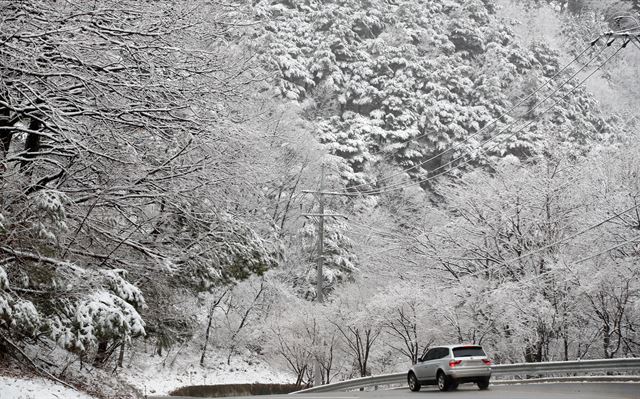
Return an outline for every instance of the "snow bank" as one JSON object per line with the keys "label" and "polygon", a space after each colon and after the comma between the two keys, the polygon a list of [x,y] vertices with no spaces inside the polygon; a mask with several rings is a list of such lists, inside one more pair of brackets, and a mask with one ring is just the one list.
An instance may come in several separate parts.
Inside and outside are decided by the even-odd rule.
{"label": "snow bank", "polygon": [[0,376],[0,399],[58,399],[62,398],[69,399],[96,399],[86,394],[66,387],[51,381],[40,378],[28,379],[21,379],[12,377]]}
{"label": "snow bank", "polygon": [[231,365],[227,365],[224,357],[211,353],[208,358],[208,367],[202,367],[198,364],[199,356],[195,355],[177,359],[174,365],[163,367],[163,357],[145,357],[137,359],[136,366],[130,367],[121,374],[123,378],[142,392],[151,395],[166,395],[171,391],[181,387],[193,385],[206,385],[252,383],[290,383],[296,379],[289,373],[274,369],[265,362],[254,359],[250,362],[240,359],[232,359]]}

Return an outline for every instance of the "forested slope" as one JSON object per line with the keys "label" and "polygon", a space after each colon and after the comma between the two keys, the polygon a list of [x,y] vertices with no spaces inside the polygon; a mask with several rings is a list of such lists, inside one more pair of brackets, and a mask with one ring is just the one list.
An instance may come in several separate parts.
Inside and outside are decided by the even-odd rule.
{"label": "forested slope", "polygon": [[[611,128],[602,118],[590,95],[580,88],[569,94],[577,80],[562,86],[572,71],[562,71],[557,52],[541,41],[524,48],[516,40],[509,22],[501,20],[496,14],[495,1],[365,1],[336,1],[324,2],[302,1],[263,2],[258,4],[258,13],[268,21],[265,38],[269,56],[282,74],[278,84],[284,97],[301,101],[307,110],[306,116],[318,123],[318,138],[331,152],[347,160],[349,166],[340,172],[349,184],[363,191],[372,186],[377,188],[388,186],[392,182],[376,182],[376,174],[367,172],[380,159],[408,170],[409,177],[420,179],[447,168],[469,158],[469,165],[481,165],[509,154],[525,159],[542,154],[547,148],[567,143],[567,151],[584,151],[594,141],[609,133]],[[479,145],[498,132],[515,117],[536,122],[521,128],[517,135],[502,134],[481,150]],[[561,106],[542,117],[541,111],[566,94]],[[543,91],[532,93],[551,78],[555,78]],[[548,97],[548,102],[532,110],[536,101]],[[529,99],[520,104],[520,100],[530,95]],[[590,52],[581,61],[590,59]]]}

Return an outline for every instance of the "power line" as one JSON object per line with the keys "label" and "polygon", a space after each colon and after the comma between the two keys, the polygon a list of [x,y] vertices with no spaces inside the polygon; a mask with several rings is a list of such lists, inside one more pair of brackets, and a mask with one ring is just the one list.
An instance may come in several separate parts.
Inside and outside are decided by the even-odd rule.
{"label": "power line", "polygon": [[[629,35],[622,34],[620,35],[610,32],[600,36],[600,37],[592,42],[594,46],[600,38],[605,36],[614,37],[594,55],[575,73],[550,94],[540,101],[525,114],[526,115],[538,108],[542,104],[556,93],[582,71],[608,47],[612,44],[616,37],[620,36],[626,39],[622,46],[577,85],[564,95],[550,107],[541,113],[547,112],[555,106],[561,100],[574,91],[600,69],[623,48],[625,48],[630,40]],[[376,195],[420,184],[431,180],[442,175],[449,173],[456,168],[452,168],[441,173],[434,175],[412,182],[398,182],[384,188],[362,191],[357,193],[345,191],[327,192],[327,194],[334,195],[356,196],[363,195]],[[481,147],[508,130],[511,126],[521,122],[516,120],[510,123],[497,133],[480,144],[477,150],[484,151]],[[385,180],[398,175],[424,164],[436,158],[439,154],[427,160],[381,180]],[[433,172],[444,168],[451,165],[468,155],[465,153],[437,168]],[[532,120],[524,125],[513,134],[507,137],[510,138],[536,121]],[[467,141],[481,132],[480,130],[456,147],[450,148],[442,153],[458,148]],[[569,64],[562,69],[565,69],[574,62],[591,47],[587,47]],[[549,83],[550,81],[540,87],[529,96],[522,101],[523,102]],[[504,114],[499,117],[487,125],[488,126],[496,122],[504,116]],[[351,189],[365,185],[365,182],[358,185],[349,187]],[[456,166],[458,167],[468,164],[470,160]]]}
{"label": "power line", "polygon": [[357,227],[364,228],[369,232],[373,232],[385,237],[390,238],[394,238],[403,241],[408,241],[407,237],[398,234],[394,232],[382,230],[365,224],[354,221],[355,220],[348,219],[349,223]]}
{"label": "power line", "polygon": [[386,236],[375,236],[370,233],[360,231],[356,230],[350,230],[349,232],[350,234],[354,234],[363,238],[371,240],[375,240],[383,243],[389,245],[398,245],[402,243],[398,241],[394,241],[393,239],[385,237]]}
{"label": "power line", "polygon": [[[399,182],[379,190],[380,192],[394,191],[392,189],[398,188],[399,189],[422,183],[433,179],[449,172],[453,170],[453,168],[437,174],[414,182]],[[529,114],[558,92],[562,87],[588,66],[590,62],[600,54],[606,47],[602,47],[600,51],[591,58],[588,62],[561,85],[543,99],[536,104],[525,115]],[[482,142],[478,148],[481,149],[486,144],[492,141],[513,126],[521,122],[522,121],[516,120],[503,128],[497,133],[491,136],[483,142]],[[547,112],[557,105],[561,100],[576,89],[598,70],[604,63],[594,71],[594,72],[555,102],[541,113],[542,114]],[[467,154],[465,153],[433,170],[433,173],[448,166],[452,166],[456,162],[464,158]],[[525,128],[532,124],[534,120],[529,121],[531,122],[526,123],[507,138],[513,137],[514,136]],[[374,194],[374,191],[366,191],[362,194]],[[462,165],[470,163],[469,161],[465,161]]]}
{"label": "power line", "polygon": [[[423,179],[411,182],[400,182],[384,188],[376,190],[365,191],[358,193],[361,195],[377,195],[421,184],[434,179],[438,177],[451,172],[461,166],[468,164],[471,160],[467,160],[456,166],[435,175],[429,176]],[[601,64],[585,78],[581,81],[568,92],[563,95],[548,108],[540,113],[543,114],[554,108],[557,104],[567,96],[572,93],[592,76],[624,48],[625,48],[629,41],[628,40]],[[479,149],[486,144],[492,141],[502,133],[509,129],[509,125],[495,135],[491,136],[486,140],[480,144]],[[536,121],[530,120],[506,138],[511,138]],[[451,165],[465,157],[468,154],[464,154],[435,169],[434,171],[445,167]],[[490,149],[494,148],[497,144],[494,144]],[[348,193],[344,195],[349,195],[352,193]],[[546,101],[549,97],[542,101]],[[541,101],[536,107],[542,103]],[[352,194],[355,196],[359,194]]]}
{"label": "power line", "polygon": [[[332,195],[339,195],[355,197],[365,195],[376,195],[401,189],[424,183],[448,173],[454,170],[455,167],[440,173],[412,182],[410,181],[398,182],[384,188],[354,192],[343,191],[325,192],[325,194]],[[555,94],[585,68],[609,46],[604,46],[594,55],[575,73],[542,100],[535,104],[525,115],[536,109]],[[565,97],[574,91],[589,78],[594,74],[626,45],[624,45],[608,58],[589,75],[569,91],[552,104],[552,106],[543,111],[541,114],[546,112],[551,109],[556,105]],[[508,124],[496,134],[493,135],[479,145],[478,150],[483,151],[482,146],[487,143],[490,142],[514,125],[522,121],[516,120]],[[456,158],[436,168],[433,172],[444,168],[453,164],[466,156],[466,154],[462,154]],[[534,122],[534,119],[524,125],[508,137],[512,137]],[[456,167],[470,163],[469,159]],[[421,163],[420,165],[434,159],[433,157],[428,160]],[[351,189],[358,186],[353,186],[348,189]],[[357,185],[362,186],[363,184]]]}
{"label": "power line", "polygon": [[[476,137],[493,125],[497,124],[501,120],[540,91],[552,82],[555,78],[559,76],[596,44],[599,38],[591,42],[591,44],[583,49],[578,55],[544,83],[517,103],[494,119],[475,133],[469,136],[467,136],[463,142],[459,144],[460,148],[465,143]],[[382,178],[378,182],[390,179],[405,173],[429,162],[459,147],[450,147],[445,150],[420,163],[389,176]],[[408,139],[403,142],[391,144],[392,145],[403,145],[423,137],[429,133],[424,133],[422,134]],[[369,183],[362,183],[348,188],[352,189],[366,185]],[[589,60],[581,70],[593,60],[597,55]],[[564,86],[569,80],[566,80],[560,87]],[[370,155],[374,155],[382,151],[379,151],[374,153],[370,153]]]}
{"label": "power line", "polygon": [[[588,228],[577,233],[531,252],[495,265],[464,276],[469,276],[488,271],[522,259],[540,252],[567,241],[598,227],[614,218],[619,216],[636,208],[640,205],[631,208]],[[313,192],[320,196],[327,195],[344,195],[349,196],[372,195],[393,191],[428,181],[446,173],[450,173],[455,167],[438,174],[407,184],[403,182],[378,190],[372,190],[358,193],[338,192],[325,192],[321,190]],[[573,92],[591,77],[624,48],[632,40],[627,36],[624,44],[612,54],[585,78],[557,100],[549,107],[541,113],[545,113],[554,108],[560,101]],[[612,40],[604,46],[581,68],[549,95],[535,105],[528,113],[532,112],[544,102],[550,98],[579,73],[595,58],[607,48],[614,41]],[[482,152],[486,150],[481,147],[492,141],[499,135],[516,123],[513,122],[493,136],[482,142],[479,148]],[[532,120],[523,125],[506,138],[508,139],[514,136],[528,126],[536,121]],[[463,154],[455,159],[440,167],[437,170],[453,164],[467,155]],[[551,79],[539,88],[519,103],[521,103],[525,101],[549,83]],[[467,160],[457,167],[467,164],[471,161]],[[587,47],[580,55],[584,54],[588,49]],[[364,226],[368,229],[371,230],[371,226]],[[496,147],[497,143],[489,148]],[[305,190],[305,192],[312,192],[314,191]]]}
{"label": "power line", "polygon": [[633,238],[622,243],[611,247],[601,252],[588,256],[577,261],[573,263],[573,265],[583,263],[587,261],[597,257],[605,253],[607,253],[619,248],[627,244],[640,240],[640,235],[638,235]]}
{"label": "power line", "polygon": [[[620,216],[640,207],[640,204],[636,204],[601,221],[564,238],[516,257],[502,262],[496,262],[496,265],[468,274],[465,274],[465,277],[482,274],[495,269],[529,257],[541,252],[545,251],[558,245],[567,242],[588,232],[596,229]],[[372,231],[376,230],[369,226],[351,221],[353,223],[368,229],[373,229]],[[592,258],[592,257],[580,259],[577,263],[583,262]],[[406,238],[392,233],[397,238],[406,240]],[[386,232],[382,232],[385,234],[390,234]]]}
{"label": "power line", "polygon": [[[608,222],[622,215],[640,207],[640,203],[635,205],[620,212],[619,212],[608,218],[575,233],[569,236],[546,245],[542,247],[519,256],[502,262],[496,262],[496,265],[479,270],[475,272],[463,275],[466,277],[474,276],[488,272],[503,266],[506,266],[512,263],[529,257],[571,240],[590,231],[598,228]],[[583,262],[591,258],[586,258],[579,261]]]}
{"label": "power line", "polygon": [[[570,270],[571,266],[575,266],[605,254],[629,244],[634,243],[640,240],[640,235],[637,236],[608,248],[586,257],[573,262],[572,262],[564,267]],[[536,280],[544,277],[553,273],[555,270],[549,270],[538,275],[525,279],[516,282],[521,285],[530,283]],[[572,278],[569,277],[562,280],[558,280],[555,282],[564,282],[568,281]]]}

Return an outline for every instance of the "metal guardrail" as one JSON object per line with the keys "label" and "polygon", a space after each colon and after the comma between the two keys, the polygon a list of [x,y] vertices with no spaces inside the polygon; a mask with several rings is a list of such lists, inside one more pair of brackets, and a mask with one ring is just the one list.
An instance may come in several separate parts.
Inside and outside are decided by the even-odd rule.
{"label": "metal guardrail", "polygon": [[384,375],[365,377],[318,386],[294,392],[292,394],[318,392],[327,392],[358,389],[372,386],[385,385],[391,385],[407,383],[407,372],[402,372],[400,373],[388,374]]}
{"label": "metal guardrail", "polygon": [[[623,358],[621,359],[604,359],[550,362],[532,363],[504,364],[492,366],[492,376],[534,375],[549,374],[566,374],[564,373],[577,374],[595,371],[620,371],[636,369],[640,369],[640,358]],[[401,384],[407,384],[407,372],[396,373],[377,376],[364,377],[310,388],[295,392],[293,394],[303,393],[351,390],[374,386],[379,386]]]}
{"label": "metal guardrail", "polygon": [[640,358],[625,358],[621,359],[602,359],[588,360],[566,361],[552,362],[530,363],[496,365],[492,366],[492,376],[512,375],[531,374],[575,373],[595,371],[620,371],[634,369],[640,369]]}

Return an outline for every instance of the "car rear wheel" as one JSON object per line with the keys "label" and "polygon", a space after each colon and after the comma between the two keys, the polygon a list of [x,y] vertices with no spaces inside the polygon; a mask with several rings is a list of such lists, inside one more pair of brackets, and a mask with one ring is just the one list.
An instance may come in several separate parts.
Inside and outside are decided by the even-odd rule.
{"label": "car rear wheel", "polygon": [[421,385],[413,372],[410,372],[408,376],[408,384],[411,391],[416,392],[420,390],[421,389]]}
{"label": "car rear wheel", "polygon": [[451,385],[449,380],[444,373],[445,372],[439,371],[437,375],[437,384],[440,391],[448,391]]}
{"label": "car rear wheel", "polygon": [[480,390],[487,390],[489,386],[489,378],[487,378],[483,380],[477,382],[477,385]]}

